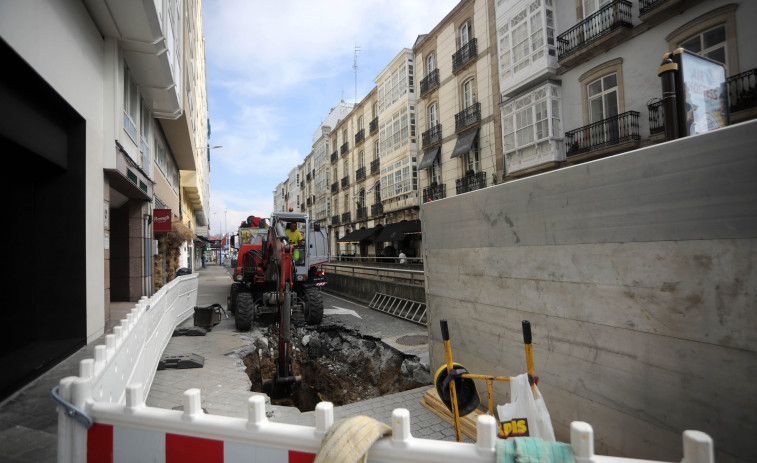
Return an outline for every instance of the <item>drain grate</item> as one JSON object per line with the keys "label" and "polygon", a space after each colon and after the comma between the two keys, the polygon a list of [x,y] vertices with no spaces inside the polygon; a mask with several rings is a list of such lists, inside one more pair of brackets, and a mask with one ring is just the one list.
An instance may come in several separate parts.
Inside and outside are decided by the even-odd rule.
{"label": "drain grate", "polygon": [[408,346],[416,346],[420,345],[427,344],[428,340],[426,335],[408,335],[400,337],[396,341],[396,343],[401,345]]}

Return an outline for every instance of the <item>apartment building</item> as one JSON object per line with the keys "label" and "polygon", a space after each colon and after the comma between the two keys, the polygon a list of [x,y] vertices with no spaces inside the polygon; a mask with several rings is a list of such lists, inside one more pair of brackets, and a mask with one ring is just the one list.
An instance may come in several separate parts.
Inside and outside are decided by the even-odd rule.
{"label": "apartment building", "polygon": [[204,224],[207,207],[207,116],[200,0],[159,0],[152,2],[119,2],[108,0],[0,2],[0,51],[7,70],[0,79],[0,92],[5,110],[0,120],[0,133],[12,158],[19,163],[11,182],[14,191],[21,193],[11,207],[11,217],[18,218],[32,244],[11,250],[11,260],[21,266],[10,285],[16,289],[11,304],[35,315],[37,330],[9,335],[5,340],[1,363],[9,374],[3,376],[0,395],[5,396],[87,343],[95,340],[119,320],[111,319],[112,304],[133,302],[154,291],[155,239],[153,209],[169,209],[193,228]]}
{"label": "apartment building", "polygon": [[665,54],[681,47],[720,62],[726,66],[732,123],[755,117],[755,71],[757,56],[751,49],[755,36],[749,20],[757,16],[756,5],[751,2],[651,0],[581,0],[560,2],[553,0],[524,0],[510,3],[500,0],[495,5],[496,16],[504,166],[504,181],[620,153],[663,141],[665,121],[660,78],[656,73]]}
{"label": "apartment building", "polygon": [[430,32],[419,37],[414,47],[419,74],[418,126],[421,133],[423,156],[419,164],[422,202],[435,200],[476,190],[495,183],[502,172],[499,101],[498,83],[496,70],[497,52],[494,40],[494,11],[492,2],[483,0],[461,2]]}

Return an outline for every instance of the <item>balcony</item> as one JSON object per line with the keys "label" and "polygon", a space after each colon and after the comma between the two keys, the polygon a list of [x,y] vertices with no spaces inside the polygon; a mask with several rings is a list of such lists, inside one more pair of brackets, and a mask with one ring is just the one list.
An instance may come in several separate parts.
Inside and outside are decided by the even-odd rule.
{"label": "balcony", "polygon": [[349,146],[348,142],[344,142],[341,146],[340,149],[340,153],[343,155],[348,152],[349,148]]}
{"label": "balcony", "polygon": [[371,205],[371,216],[375,216],[383,214],[383,205],[381,202]]}
{"label": "balcony", "polygon": [[656,98],[647,103],[649,118],[649,127],[651,135],[664,132],[664,105],[663,107],[664,100]]}
{"label": "balcony", "polygon": [[446,197],[446,184],[441,184],[439,185],[431,186],[423,189],[422,196],[422,200],[425,204],[425,202],[437,200],[442,199]]}
{"label": "balcony", "polygon": [[481,118],[481,108],[480,103],[475,103],[455,115],[455,132],[457,133],[466,129],[475,124],[480,122]]}
{"label": "balcony", "polygon": [[752,69],[736,75],[732,76],[727,79],[727,87],[729,102],[729,108],[731,113],[757,108],[757,69]]}
{"label": "balcony", "polygon": [[440,82],[439,74],[439,70],[435,69],[423,79],[421,80],[420,85],[420,97],[422,98],[428,93],[439,86]]}
{"label": "balcony", "polygon": [[465,68],[474,61],[477,55],[477,38],[472,38],[465,44],[454,54],[452,56],[453,74]]}
{"label": "balcony", "polygon": [[[629,111],[565,133],[567,151],[566,156],[571,157],[587,153],[594,152],[618,145],[640,141],[639,126],[639,113],[635,111]],[[614,148],[609,152],[605,151],[597,154],[608,154],[620,151]]]}
{"label": "balcony", "polygon": [[300,182],[300,189],[304,189],[305,188],[305,184],[304,180]]}
{"label": "balcony", "polygon": [[661,23],[681,13],[685,10],[705,0],[639,0],[639,19],[650,27]]}
{"label": "balcony", "polygon": [[367,207],[358,207],[356,211],[356,220],[364,219],[367,218]]}
{"label": "balcony", "polygon": [[357,169],[356,174],[356,181],[360,181],[365,179],[366,175],[366,169],[364,166]]}
{"label": "balcony", "polygon": [[303,202],[300,206],[300,211],[303,212],[305,211],[305,205]]}
{"label": "balcony", "polygon": [[346,212],[341,215],[341,221],[342,223],[346,223],[351,222],[351,212]]}
{"label": "balcony", "polygon": [[335,225],[340,223],[340,217],[337,213],[337,215],[332,216],[331,221],[332,225]]}
{"label": "balcony", "polygon": [[346,176],[341,179],[341,186],[343,190],[349,186],[349,176]]}
{"label": "balcony", "polygon": [[338,157],[338,153],[335,151],[331,154],[330,159],[331,163],[333,163],[337,161]]}
{"label": "balcony", "polygon": [[379,126],[378,121],[378,117],[375,117],[374,119],[370,121],[369,126],[369,130],[370,134],[372,134],[376,132],[378,130]]}
{"label": "balcony", "polygon": [[355,146],[356,146],[365,140],[365,129],[360,129],[355,135]]}
{"label": "balcony", "polygon": [[422,143],[423,149],[429,148],[437,144],[441,143],[442,139],[442,124],[438,124],[426,131],[422,135]]}
{"label": "balcony", "polygon": [[339,190],[339,186],[338,182],[333,182],[331,186],[331,193],[337,193]]}
{"label": "balcony", "polygon": [[307,198],[306,202],[307,206],[311,206],[312,204],[311,198],[309,198],[311,197]]}
{"label": "balcony", "polygon": [[370,162],[370,173],[371,175],[379,173],[380,169],[380,161],[381,160],[377,159],[375,160]]}
{"label": "balcony", "polygon": [[587,60],[604,52],[626,39],[632,27],[632,5],[630,1],[624,0],[616,0],[602,8],[572,28],[557,37],[558,47],[558,59],[560,66],[569,68]]}
{"label": "balcony", "polygon": [[306,181],[309,182],[311,181],[311,175],[309,172],[306,176]]}
{"label": "balcony", "polygon": [[462,177],[456,179],[456,194],[460,194],[484,188],[487,186],[486,173],[484,172],[479,172],[473,174]]}

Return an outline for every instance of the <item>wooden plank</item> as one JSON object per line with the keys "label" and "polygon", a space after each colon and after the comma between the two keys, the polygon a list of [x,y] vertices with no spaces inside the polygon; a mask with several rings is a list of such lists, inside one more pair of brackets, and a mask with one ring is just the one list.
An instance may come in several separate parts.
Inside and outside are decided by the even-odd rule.
{"label": "wooden plank", "polygon": [[[435,388],[431,388],[424,394],[423,399],[420,403],[425,407],[443,419],[449,424],[454,427],[453,413],[449,411],[440,398]],[[460,418],[461,430],[463,433],[475,441],[477,438],[477,426],[476,421],[478,416],[486,413],[479,410],[475,410],[469,414]]]}

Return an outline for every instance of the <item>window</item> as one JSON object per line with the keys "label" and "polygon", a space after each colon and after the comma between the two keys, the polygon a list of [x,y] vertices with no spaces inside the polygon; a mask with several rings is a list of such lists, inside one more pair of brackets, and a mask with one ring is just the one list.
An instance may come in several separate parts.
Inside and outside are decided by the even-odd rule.
{"label": "window", "polygon": [[520,71],[529,68],[531,64],[548,56],[556,60],[555,25],[554,14],[551,1],[535,0],[528,6],[520,10],[515,10],[513,15],[497,29],[500,75],[503,79],[511,77]]}
{"label": "window", "polygon": [[359,153],[359,168],[361,168],[365,167],[365,154],[364,150],[361,150]]}
{"label": "window", "polygon": [[682,26],[666,37],[670,52],[680,47],[718,61],[726,65],[728,75],[734,75],[739,73],[738,49],[737,48],[735,24],[735,16],[737,5],[732,4],[716,9],[698,17]]}
{"label": "window", "polygon": [[374,152],[374,160],[378,160],[379,158],[379,151],[380,141],[377,140],[375,143]]}
{"label": "window", "polygon": [[363,129],[364,127],[364,120],[363,116],[360,116],[358,119],[358,125],[357,130],[359,131]]}
{"label": "window", "polygon": [[124,115],[123,122],[123,128],[132,139],[136,142],[137,137],[135,120],[137,120],[138,104],[139,99],[137,86],[126,64],[124,62],[124,87],[123,110]]}
{"label": "window", "polygon": [[604,6],[612,2],[612,0],[583,0],[583,17],[586,18],[592,14],[596,12]]}
{"label": "window", "polygon": [[151,175],[151,170],[150,168],[152,163],[150,146],[151,142],[151,134],[152,120],[149,108],[146,105],[143,100],[140,100],[141,105],[140,118],[140,142],[139,144],[142,163],[142,168],[149,178]]}
{"label": "window", "polygon": [[436,68],[435,59],[435,55],[432,51],[432,53],[430,53],[426,61],[427,66],[426,67],[426,74],[427,76],[431,74]]}
{"label": "window", "polygon": [[432,183],[440,184],[441,180],[440,179],[440,174],[441,170],[440,165],[439,156],[437,156],[432,164],[430,168],[430,178]]}
{"label": "window", "polygon": [[397,68],[392,71],[391,75],[387,76],[384,81],[377,85],[378,93],[378,111],[382,112],[386,110],[393,104],[397,102],[400,98],[408,93],[408,89],[413,87],[413,78],[412,60],[408,59],[400,64]]}
{"label": "window", "polygon": [[383,157],[410,143],[410,135],[414,133],[414,113],[408,111],[408,107],[403,107],[381,124],[379,130],[380,152]]}
{"label": "window", "polygon": [[467,108],[475,104],[474,79],[469,79],[463,83],[462,88],[462,99],[463,109]]}
{"label": "window", "polygon": [[618,102],[617,75],[614,73],[598,79],[588,84],[587,89],[589,112],[589,122],[591,123],[600,121],[618,115]]}
{"label": "window", "polygon": [[439,120],[438,117],[438,105],[435,101],[434,103],[430,104],[428,108],[428,115],[429,123],[428,125],[429,129],[433,128],[437,125]]}
{"label": "window", "polygon": [[477,173],[479,172],[479,160],[478,139],[475,139],[471,147],[471,150],[464,154],[464,168],[466,175],[470,172]]}
{"label": "window", "polygon": [[549,138],[557,138],[562,137],[560,123],[560,92],[558,86],[550,83],[542,86],[528,93],[507,101],[502,107],[503,149],[506,155],[511,156],[515,153],[526,154],[534,154],[552,150]]}
{"label": "window", "polygon": [[460,46],[461,48],[466,45],[469,41],[471,37],[471,21],[467,20],[460,28],[459,32],[460,36]]}

